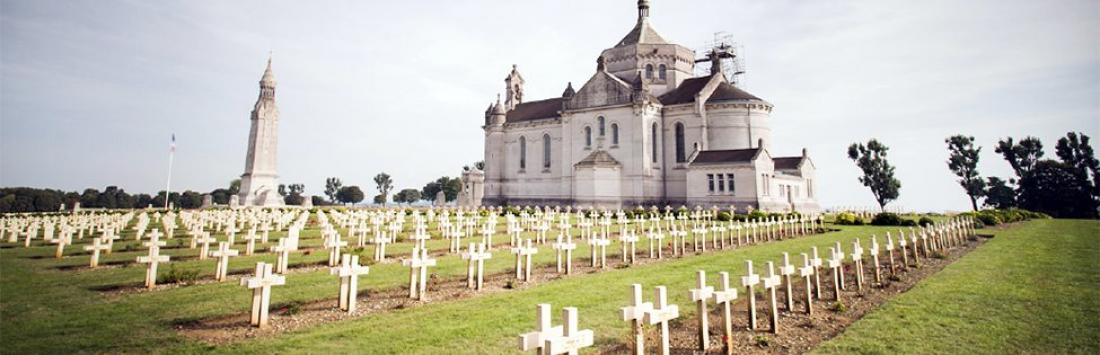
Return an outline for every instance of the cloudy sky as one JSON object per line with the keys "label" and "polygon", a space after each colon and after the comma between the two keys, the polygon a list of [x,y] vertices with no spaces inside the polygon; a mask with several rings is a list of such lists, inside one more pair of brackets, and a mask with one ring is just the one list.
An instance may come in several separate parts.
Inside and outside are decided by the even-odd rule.
{"label": "cloudy sky", "polygon": [[[0,186],[33,186],[72,190],[117,185],[131,192],[154,192],[165,188],[169,136],[178,136],[173,187],[207,191],[223,186],[243,172],[250,112],[268,53],[273,52],[280,117],[279,168],[283,183],[304,183],[311,194],[320,194],[328,175],[372,189],[371,177],[382,170],[394,176],[398,188],[417,187],[441,175],[453,175],[483,155],[482,112],[503,88],[502,79],[516,63],[527,81],[527,98],[559,96],[568,81],[578,85],[593,74],[595,57],[630,30],[636,18],[635,0],[325,1],[235,1],[1,0],[0,5]],[[946,167],[945,137],[958,133],[973,135],[984,148],[980,170],[985,175],[1009,176],[1009,166],[992,151],[998,137],[1034,135],[1042,139],[1052,157],[1055,140],[1069,130],[1100,136],[1100,1],[814,1],[652,0],[652,23],[665,38],[695,49],[723,30],[743,45],[748,70],[743,87],[776,105],[772,117],[774,151],[790,156],[807,147],[818,169],[821,202],[826,206],[875,204],[869,191],[856,181],[859,171],[844,155],[847,144],[875,137],[887,143],[903,187],[897,205],[920,210],[966,209],[970,204]]]}

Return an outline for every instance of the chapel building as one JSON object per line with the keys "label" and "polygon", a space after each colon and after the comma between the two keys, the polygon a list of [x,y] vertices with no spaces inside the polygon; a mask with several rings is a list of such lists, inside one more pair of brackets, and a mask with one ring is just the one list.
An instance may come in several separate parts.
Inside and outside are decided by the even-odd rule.
{"label": "chapel building", "polygon": [[599,54],[595,72],[578,91],[569,83],[560,97],[534,101],[524,100],[524,79],[515,66],[505,80],[505,97],[486,109],[483,129],[485,134],[484,172],[477,172],[484,205],[564,205],[621,208],[656,205],[719,206],[747,210],[818,212],[814,166],[805,149],[800,156],[778,157],[772,154],[770,115],[773,105],[731,84],[723,74],[717,54],[710,54],[711,74],[695,77],[696,54],[689,48],[666,40],[651,26],[649,0],[639,0],[637,24],[618,43]]}

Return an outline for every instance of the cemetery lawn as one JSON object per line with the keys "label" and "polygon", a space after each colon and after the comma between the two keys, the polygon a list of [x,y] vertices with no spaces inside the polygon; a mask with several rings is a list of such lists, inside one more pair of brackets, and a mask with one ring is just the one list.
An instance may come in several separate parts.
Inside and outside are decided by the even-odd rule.
{"label": "cemetery lawn", "polygon": [[1100,252],[1100,224],[1096,221],[1066,220],[1036,220],[1017,228],[995,233],[996,237],[940,272],[924,280],[911,290],[891,300],[852,325],[841,335],[817,348],[818,353],[1072,353],[1100,354]]}
{"label": "cemetery lawn", "polygon": [[[742,276],[747,258],[759,264],[780,259],[783,252],[802,253],[814,246],[826,248],[837,241],[847,243],[898,228],[844,225],[841,231],[589,274],[578,274],[549,282],[463,299],[434,299],[428,304],[381,312],[276,335],[217,346],[182,337],[175,327],[199,320],[247,312],[250,292],[233,282],[179,287],[144,293],[107,294],[99,287],[140,284],[144,270],[142,266],[98,269],[57,269],[61,266],[87,264],[86,254],[55,261],[52,246],[23,247],[6,244],[0,255],[0,353],[143,352],[199,353],[212,350],[235,353],[470,353],[487,354],[516,353],[516,335],[533,329],[537,303],[552,303],[555,323],[560,323],[560,307],[578,307],[581,328],[595,331],[597,347],[606,349],[629,341],[630,331],[618,312],[628,301],[630,283],[644,284],[646,301],[651,300],[654,285],[668,285],[670,302],[681,306],[681,318],[671,325],[695,321],[687,290],[694,285],[695,270],[704,269],[713,278],[719,270]],[[1100,352],[1090,338],[1100,334],[1100,258],[1100,223],[1093,221],[1041,220],[1002,229],[980,230],[996,237],[863,320],[820,350],[835,352],[955,353],[965,346],[981,352]],[[332,300],[335,304],[337,280],[324,269],[288,275],[287,286],[273,288],[272,307],[292,301]],[[362,290],[403,284],[408,272],[397,264],[372,266],[371,274],[359,280]],[[435,271],[446,277],[462,277],[465,264],[455,256],[447,256]],[[506,251],[497,250],[492,260],[492,272],[507,272],[512,259]],[[234,270],[248,270],[258,260],[271,261],[271,254],[230,261]],[[176,266],[211,273],[213,261],[179,260]],[[292,257],[292,263],[324,261],[327,252]],[[131,260],[142,252],[119,249],[107,260]],[[540,266],[553,262],[553,251],[544,245],[537,256]],[[316,228],[302,231],[305,245],[319,245]],[[588,263],[586,245],[579,248],[574,263]],[[609,259],[618,257],[618,243],[608,247]],[[179,248],[176,255],[194,252]]]}

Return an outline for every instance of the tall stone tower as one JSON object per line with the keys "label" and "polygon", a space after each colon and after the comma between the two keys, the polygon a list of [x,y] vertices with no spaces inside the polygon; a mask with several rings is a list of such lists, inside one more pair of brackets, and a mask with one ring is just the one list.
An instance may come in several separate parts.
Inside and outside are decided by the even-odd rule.
{"label": "tall stone tower", "polygon": [[240,196],[239,200],[242,206],[282,206],[283,202],[276,190],[278,185],[277,164],[277,149],[279,112],[274,99],[276,83],[272,70],[270,56],[266,68],[259,83],[260,87],[259,97],[251,113],[251,125],[248,142],[248,148],[245,165],[245,172],[241,175]]}

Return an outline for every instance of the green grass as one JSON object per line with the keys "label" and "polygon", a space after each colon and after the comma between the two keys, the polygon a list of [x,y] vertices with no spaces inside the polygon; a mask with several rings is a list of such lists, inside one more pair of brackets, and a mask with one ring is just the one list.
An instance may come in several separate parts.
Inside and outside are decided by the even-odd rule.
{"label": "green grass", "polygon": [[[364,352],[375,353],[515,353],[515,336],[533,328],[536,303],[552,303],[557,324],[561,306],[579,307],[581,327],[595,330],[597,345],[628,341],[628,324],[619,320],[618,308],[627,303],[629,284],[643,283],[647,300],[651,300],[654,285],[668,285],[670,301],[681,305],[682,319],[694,317],[694,307],[689,306],[687,290],[694,285],[694,270],[706,269],[713,284],[717,271],[729,271],[733,277],[744,273],[744,260],[751,259],[760,264],[779,259],[784,251],[797,255],[813,246],[826,247],[839,240],[846,244],[855,238],[866,238],[895,228],[863,226],[845,227],[839,232],[684,258],[646,265],[573,276],[540,285],[460,300],[439,300],[426,305],[380,313],[216,348],[220,351],[240,353]],[[182,338],[173,328],[175,323],[248,312],[250,292],[234,283],[204,284],[146,293],[108,296],[94,289],[108,286],[140,284],[145,271],[142,265],[121,268],[58,270],[59,265],[87,265],[86,254],[53,260],[53,247],[46,244],[24,249],[21,245],[0,252],[0,353],[132,352],[204,352],[212,347]],[[272,305],[336,298],[336,279],[323,270],[289,274],[287,285],[273,289]],[[361,289],[393,288],[407,283],[407,268],[392,263],[371,266],[371,273],[360,280]],[[444,256],[431,272],[444,277],[462,277],[466,264],[456,256]],[[488,272],[509,272],[515,259],[506,251],[498,250],[486,266]],[[214,260],[192,260],[172,261],[180,269],[197,270],[207,279],[213,272]],[[274,261],[273,254],[261,253],[255,256],[234,258],[230,270],[248,270],[258,261]],[[1095,234],[1097,223],[1045,221],[1027,225],[1022,238],[1043,226],[1076,223]],[[293,254],[291,264],[327,260],[327,250],[307,255]],[[320,245],[316,228],[303,232],[302,246]],[[142,251],[120,252],[119,245],[108,260],[133,260]],[[553,251],[544,245],[535,260],[544,265],[554,262]],[[579,244],[574,263],[587,263],[588,245]],[[390,256],[406,255],[409,244],[403,243],[389,247]],[[1001,233],[987,247],[1014,240],[1010,231]],[[1064,316],[1067,307],[1051,305],[1052,316]],[[175,256],[195,255],[195,251],[185,248],[170,251]],[[446,249],[446,241],[432,240],[431,250]],[[608,248],[609,259],[617,258],[619,247],[616,243]],[[1077,287],[1096,286],[1095,276],[1088,281],[1080,281]],[[494,240],[499,245],[507,243],[507,237],[498,232]],[[1096,316],[1095,292],[1088,307]],[[1095,244],[1081,253],[1096,255]],[[1078,295],[1083,292],[1072,289],[1060,291]],[[75,244],[68,252],[83,251]],[[241,237],[235,247],[243,250]],[[648,248],[639,244],[640,255]]]}
{"label": "green grass", "polygon": [[1092,221],[1056,220],[1036,220],[1018,228],[999,233],[988,243],[852,325],[839,337],[822,345],[817,353],[919,353],[1043,353],[1056,354],[1071,353],[1100,354],[1100,223]]}

